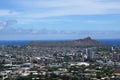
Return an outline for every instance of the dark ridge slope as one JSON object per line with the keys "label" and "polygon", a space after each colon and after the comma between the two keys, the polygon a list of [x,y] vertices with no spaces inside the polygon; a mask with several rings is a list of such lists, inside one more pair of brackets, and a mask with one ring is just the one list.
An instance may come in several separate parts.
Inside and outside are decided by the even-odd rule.
{"label": "dark ridge slope", "polygon": [[102,46],[103,44],[95,40],[90,38],[91,37],[87,37],[87,38],[75,40],[70,41],[58,42],[32,42],[28,44],[31,46]]}

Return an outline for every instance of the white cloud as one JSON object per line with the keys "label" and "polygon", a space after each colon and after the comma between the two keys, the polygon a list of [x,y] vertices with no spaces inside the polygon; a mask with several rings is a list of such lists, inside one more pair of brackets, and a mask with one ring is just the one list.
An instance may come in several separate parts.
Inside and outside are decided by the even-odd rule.
{"label": "white cloud", "polygon": [[12,17],[21,15],[20,14],[20,13],[15,11],[7,10],[2,9],[1,11],[0,9],[0,15],[1,17],[6,16],[11,16]]}
{"label": "white cloud", "polygon": [[16,23],[18,22],[15,20],[8,20],[6,21],[0,21],[0,30],[4,29],[10,26],[11,25],[15,24]]}
{"label": "white cloud", "polygon": [[[65,22],[69,21],[69,23],[75,22],[86,23],[102,23],[102,24],[108,20],[108,23],[112,22],[112,20],[104,19],[106,20],[99,19],[101,20],[96,20],[96,18],[93,19],[89,18],[73,20],[70,16],[70,18],[63,17],[65,18],[58,18],[61,16],[78,15],[93,15],[110,14],[120,14],[120,1],[114,0],[115,1],[111,0],[13,0],[14,9],[13,7],[7,8],[9,7],[1,8],[0,11],[0,15],[1,19],[14,19],[12,20],[4,21],[0,21],[0,34],[13,34],[17,35],[20,34],[37,35],[44,35],[48,34],[53,35],[74,35],[97,35],[95,36],[100,35],[106,36],[111,35],[116,35],[120,34],[120,31],[78,31],[56,30],[42,29],[38,30],[30,29],[26,28],[26,29],[19,28],[18,30],[17,26],[15,29],[10,27],[9,29],[8,26],[11,25],[12,25],[16,23],[20,24],[29,24],[29,26],[35,26],[30,24],[33,23],[39,23],[44,22],[44,23],[48,22],[51,23],[62,22],[66,23]],[[114,18],[113,22],[115,20]],[[9,2],[8,4],[10,4]],[[26,25],[22,25],[24,26]],[[28,25],[27,26],[28,28]]]}
{"label": "white cloud", "polygon": [[[57,22],[66,20],[64,19],[59,19],[61,20],[57,19],[48,19],[46,18],[53,17],[65,16],[74,15],[94,15],[101,14],[99,15],[104,14],[120,14],[120,1],[104,0],[18,0],[20,1],[16,0],[17,1],[13,0],[13,1],[11,0],[14,6],[18,7],[20,8],[15,9],[14,7],[11,11],[9,8],[4,10],[5,9],[0,10],[0,17],[10,17],[17,20],[19,24],[24,24],[38,22]],[[93,23],[95,22],[91,20],[92,21],[88,21],[90,24],[90,22]],[[67,19],[65,19],[69,21],[71,20]]]}
{"label": "white cloud", "polygon": [[21,13],[25,13],[24,14],[20,14],[19,12],[7,10],[0,10],[1,16],[5,16],[7,15],[15,17],[14,16],[22,17],[39,18],[49,17],[58,16],[75,15],[84,15],[101,14],[120,14],[120,3],[119,1],[117,2],[106,1],[106,2],[102,0],[21,0],[19,1],[15,1],[13,2],[15,6],[19,6],[24,9]]}
{"label": "white cloud", "polygon": [[[36,9],[36,12],[28,15],[28,18],[31,14],[32,15],[35,17],[42,17],[57,16],[72,15],[82,15],[97,14],[111,14],[113,13],[120,14],[120,11],[119,12],[114,10],[120,10],[120,6],[120,2],[114,2],[108,1],[106,2],[98,0],[50,0],[52,1],[46,0],[42,1],[38,0],[32,0],[30,1],[23,1],[22,3],[22,0],[20,5],[25,8],[27,7],[27,9],[34,9],[34,12]],[[31,6],[31,5],[35,5],[36,6]]]}
{"label": "white cloud", "polygon": [[[88,31],[82,30],[84,31],[78,30],[61,30],[47,29],[27,29],[17,28],[13,28],[6,26],[8,27],[3,26],[5,27],[0,26],[0,29],[3,29],[0,31],[0,35],[43,35],[43,36],[47,35],[51,35],[52,36],[53,35],[58,36],[56,35],[60,36],[58,35],[72,36],[85,36],[83,37],[90,36],[99,36],[97,37],[101,36],[105,37],[110,36],[115,36],[113,35],[120,36],[117,34],[120,34],[120,33],[119,29],[118,31],[106,31],[108,30],[104,31]],[[3,23],[5,25],[8,23]]]}

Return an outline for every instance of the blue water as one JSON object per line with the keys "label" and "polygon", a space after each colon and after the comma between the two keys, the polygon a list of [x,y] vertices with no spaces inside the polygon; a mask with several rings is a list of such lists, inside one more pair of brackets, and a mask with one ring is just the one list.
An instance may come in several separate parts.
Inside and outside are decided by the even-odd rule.
{"label": "blue water", "polygon": [[19,45],[22,46],[20,45],[25,45],[29,43],[31,41],[0,41],[0,46],[10,46]]}
{"label": "blue water", "polygon": [[110,45],[116,45],[114,46],[119,45],[120,47],[120,39],[102,39],[97,41],[101,41],[99,42]]}
{"label": "blue water", "polygon": [[56,42],[61,41],[59,42],[66,41],[68,40],[10,40],[8,41],[0,41],[0,46],[13,46],[20,45],[21,46],[29,44],[31,42]]}
{"label": "blue water", "polygon": [[[7,45],[11,46],[16,45],[21,45],[19,46],[23,45],[26,45],[31,42],[33,42],[34,41],[27,40],[22,41],[18,40],[16,41],[0,41],[0,47],[2,45],[6,46]],[[120,39],[101,39],[96,41],[100,41],[102,43],[110,45],[120,45]],[[34,40],[35,43],[36,42],[49,42],[47,41],[51,42],[64,41],[66,40],[43,40],[45,41],[41,40]]]}

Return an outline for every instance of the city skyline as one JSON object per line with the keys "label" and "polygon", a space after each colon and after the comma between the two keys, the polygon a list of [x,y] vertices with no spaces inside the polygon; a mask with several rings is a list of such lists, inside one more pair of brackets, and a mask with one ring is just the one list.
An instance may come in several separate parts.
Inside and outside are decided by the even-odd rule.
{"label": "city skyline", "polygon": [[0,40],[57,40],[76,39],[83,38],[89,36],[95,39],[118,39],[120,38],[119,34],[120,34],[120,8],[120,1],[118,0],[113,0],[115,1],[109,0],[50,0],[52,1],[46,0],[5,0],[0,2]]}

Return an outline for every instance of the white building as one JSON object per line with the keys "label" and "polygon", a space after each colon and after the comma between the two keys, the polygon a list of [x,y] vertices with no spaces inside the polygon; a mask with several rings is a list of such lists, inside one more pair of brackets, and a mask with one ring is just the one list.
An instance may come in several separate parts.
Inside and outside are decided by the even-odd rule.
{"label": "white building", "polygon": [[25,63],[21,65],[21,68],[26,70],[30,69],[34,67],[34,64],[30,63]]}

